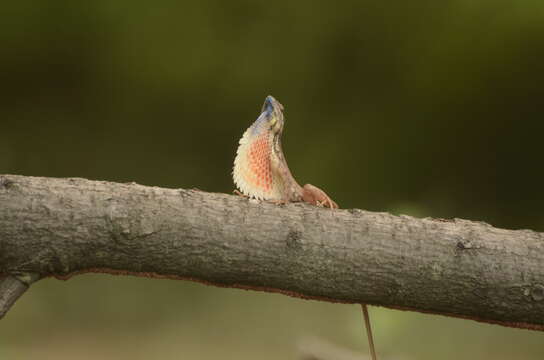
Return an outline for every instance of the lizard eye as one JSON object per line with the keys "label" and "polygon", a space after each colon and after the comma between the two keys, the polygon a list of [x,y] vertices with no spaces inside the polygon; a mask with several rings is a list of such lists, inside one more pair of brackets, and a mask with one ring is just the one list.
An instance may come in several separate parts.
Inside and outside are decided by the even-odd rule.
{"label": "lizard eye", "polygon": [[283,126],[282,118],[274,117],[273,121],[271,123],[271,128],[275,133],[279,133],[281,130]]}

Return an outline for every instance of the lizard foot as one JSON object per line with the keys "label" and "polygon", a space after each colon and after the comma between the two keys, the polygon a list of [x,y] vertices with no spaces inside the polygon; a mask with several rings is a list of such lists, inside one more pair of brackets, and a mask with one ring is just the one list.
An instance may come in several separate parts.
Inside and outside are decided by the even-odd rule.
{"label": "lizard foot", "polygon": [[338,206],[325,192],[318,188],[310,184],[306,184],[303,188],[303,192],[302,197],[303,201],[317,206],[323,207],[327,207],[333,209],[339,208]]}
{"label": "lizard foot", "polygon": [[233,192],[234,194],[242,197],[249,198],[249,196],[245,194],[244,194],[238,190],[236,189],[234,189]]}

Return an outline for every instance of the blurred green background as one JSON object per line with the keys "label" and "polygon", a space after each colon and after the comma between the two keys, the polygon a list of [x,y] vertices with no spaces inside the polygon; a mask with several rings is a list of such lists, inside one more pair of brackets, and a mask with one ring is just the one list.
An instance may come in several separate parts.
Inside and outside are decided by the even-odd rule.
{"label": "blurred green background", "polygon": [[[535,0],[509,1],[340,1],[336,2],[215,0],[145,2],[123,1],[22,1],[2,3],[0,14],[0,173],[60,177],[76,177],[230,193],[233,188],[230,174],[238,139],[257,116],[265,96],[272,93],[287,109],[283,146],[292,171],[301,183],[310,182],[325,189],[342,207],[437,217],[457,217],[485,221],[500,227],[544,231],[543,152],[544,2]],[[0,323],[0,359],[297,359],[299,344],[310,337],[364,354],[368,353],[359,307],[293,299],[278,295],[209,287],[185,282],[84,274],[67,282],[49,279],[36,284]],[[544,334],[442,317],[371,308],[378,350],[383,359],[543,359]]]}

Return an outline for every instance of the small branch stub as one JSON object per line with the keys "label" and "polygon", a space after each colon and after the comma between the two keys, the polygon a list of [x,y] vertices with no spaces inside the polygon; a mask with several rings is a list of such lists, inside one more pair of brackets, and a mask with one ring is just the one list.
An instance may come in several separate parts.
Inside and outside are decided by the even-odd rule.
{"label": "small branch stub", "polygon": [[0,278],[0,319],[2,319],[12,306],[17,300],[21,295],[25,293],[29,286],[29,284],[22,281],[18,278],[14,276],[10,275],[2,275]]}

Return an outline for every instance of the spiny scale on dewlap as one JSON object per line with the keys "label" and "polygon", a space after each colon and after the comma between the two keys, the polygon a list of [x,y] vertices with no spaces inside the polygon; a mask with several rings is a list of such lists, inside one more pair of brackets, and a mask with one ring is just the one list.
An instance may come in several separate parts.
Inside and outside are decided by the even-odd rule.
{"label": "spiny scale on dewlap", "polygon": [[301,187],[291,174],[281,147],[281,137],[284,125],[283,106],[271,96],[267,96],[263,105],[262,112],[255,122],[248,128],[241,138],[234,163],[233,178],[236,185],[243,194],[254,198],[279,202],[298,202],[303,201],[314,205],[332,208],[338,208],[337,204],[322,190],[310,184]]}

